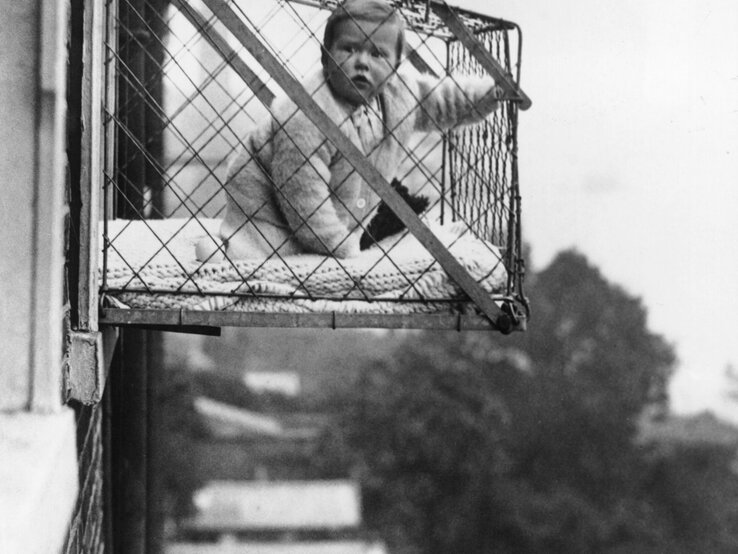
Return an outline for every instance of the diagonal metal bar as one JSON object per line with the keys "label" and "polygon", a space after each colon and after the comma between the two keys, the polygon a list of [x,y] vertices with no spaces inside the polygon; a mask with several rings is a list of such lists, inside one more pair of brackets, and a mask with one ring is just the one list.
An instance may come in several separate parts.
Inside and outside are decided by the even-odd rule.
{"label": "diagonal metal bar", "polygon": [[410,49],[407,54],[408,61],[419,71],[422,73],[426,73],[431,75],[434,77],[438,77],[438,76],[420,54],[417,49]]}
{"label": "diagonal metal bar", "polygon": [[185,0],[173,0],[172,2],[195,28],[200,30],[205,39],[213,46],[215,50],[223,55],[225,62],[235,68],[255,95],[265,106],[269,106],[274,99],[274,95],[267,86],[248,66],[228,43],[204,17]]}
{"label": "diagonal metal bar", "polygon": [[299,83],[268,50],[224,0],[204,0],[205,4],[233,35],[269,73],[305,114],[351,164],[359,174],[385,202],[388,206],[406,225],[408,229],[433,256],[450,276],[499,330],[505,333],[512,331],[513,323],[509,315],[503,312],[484,290],[427,227],[359,149],[353,144]]}
{"label": "diagonal metal bar", "polygon": [[456,12],[443,1],[439,2],[431,1],[431,7],[434,12],[438,16],[492,77],[496,80],[498,85],[504,90],[507,99],[518,102],[521,110],[526,110],[531,107],[532,103],[529,97],[522,91],[509,73],[500,65],[483,45],[469,30],[459,17]]}

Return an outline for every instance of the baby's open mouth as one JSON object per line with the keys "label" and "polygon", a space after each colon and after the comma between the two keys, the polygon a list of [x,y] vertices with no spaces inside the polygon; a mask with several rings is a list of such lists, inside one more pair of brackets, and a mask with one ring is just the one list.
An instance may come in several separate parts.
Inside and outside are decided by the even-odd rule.
{"label": "baby's open mouth", "polygon": [[366,87],[371,85],[371,83],[369,79],[363,76],[359,75],[352,78],[352,81],[356,86],[361,87]]}

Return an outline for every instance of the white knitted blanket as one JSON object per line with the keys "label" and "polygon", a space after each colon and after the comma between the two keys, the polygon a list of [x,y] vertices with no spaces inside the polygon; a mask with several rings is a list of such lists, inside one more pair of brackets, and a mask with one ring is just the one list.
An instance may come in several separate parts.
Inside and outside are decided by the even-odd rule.
{"label": "white knitted blanket", "polygon": [[[232,260],[203,264],[195,259],[195,243],[208,234],[215,236],[220,220],[208,219],[170,219],[137,221],[117,220],[108,222],[106,272],[103,293],[108,306],[135,308],[169,309],[174,308],[268,312],[287,312],[404,313],[450,311],[449,301],[463,297],[460,291],[430,254],[409,234],[391,237],[364,251],[356,258],[340,260],[332,257],[316,255],[273,256],[267,259]],[[507,275],[498,249],[464,232],[457,226],[431,225],[431,229],[469,273],[491,294],[504,292]]]}

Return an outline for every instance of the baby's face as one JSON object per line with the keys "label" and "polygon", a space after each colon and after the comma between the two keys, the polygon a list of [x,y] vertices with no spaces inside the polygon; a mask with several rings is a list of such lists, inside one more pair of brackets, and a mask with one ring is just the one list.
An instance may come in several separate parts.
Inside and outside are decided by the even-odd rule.
{"label": "baby's face", "polygon": [[349,20],[342,20],[335,29],[335,39],[328,51],[329,55],[326,64],[326,71],[328,80],[334,93],[350,103],[358,105],[366,102],[377,94],[391,75],[398,62],[398,26],[390,23],[377,23]]}

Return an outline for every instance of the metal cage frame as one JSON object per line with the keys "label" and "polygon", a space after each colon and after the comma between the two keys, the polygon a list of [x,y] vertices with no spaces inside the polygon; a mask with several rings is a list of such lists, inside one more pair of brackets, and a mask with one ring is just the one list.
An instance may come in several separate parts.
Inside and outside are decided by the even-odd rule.
{"label": "metal cage frame", "polygon": [[[151,198],[152,184],[163,179],[155,164],[163,146],[149,128],[155,114],[146,104],[139,114],[131,141],[144,137],[146,155],[127,168],[126,183],[119,183],[118,167],[125,145],[116,111],[136,93],[126,89],[117,68],[122,56],[132,56],[145,86],[152,86],[145,77],[148,66],[162,63],[155,52],[145,52],[141,46],[150,36],[166,32],[164,18],[158,17],[170,2],[166,0],[107,0],[103,5],[87,0],[85,18],[87,42],[84,49],[82,167],[82,209],[80,225],[80,292],[78,306],[80,327],[96,331],[100,325],[127,326],[209,333],[223,326],[325,327],[338,328],[492,329],[507,333],[525,328],[529,307],[522,287],[525,273],[520,230],[521,201],[517,165],[517,110],[529,108],[531,102],[519,87],[522,34],[517,24],[465,10],[454,9],[434,0],[394,1],[413,32],[445,41],[447,61],[463,50],[474,71],[493,75],[505,92],[503,106],[507,129],[506,137],[508,182],[505,194],[505,216],[496,228],[503,240],[507,285],[505,294],[490,296],[468,274],[405,202],[353,145],[344,143],[340,132],[268,47],[236,14],[227,0],[201,0],[212,15],[205,17],[200,8],[187,0],[171,0],[171,5],[184,15],[250,88],[254,96],[267,105],[274,96],[228,40],[216,31],[215,23],[224,26],[239,43],[238,47],[255,59],[351,163],[414,236],[431,253],[476,309],[462,309],[454,313],[347,313],[332,311],[321,313],[290,313],[208,310],[124,308],[103,301],[117,292],[106,281],[107,256],[111,243],[107,225],[112,216],[138,218],[144,209],[125,210],[125,204],[156,205]],[[488,215],[484,210],[462,205],[466,197],[451,184],[443,183],[441,208],[451,220],[464,211],[480,226]],[[468,129],[443,135],[444,176],[448,166],[474,155],[461,150],[461,133],[481,132]],[[123,8],[153,15],[145,27],[128,26],[120,20]],[[323,10],[332,9],[339,3],[335,0],[278,0],[280,4],[297,4]],[[500,40],[508,61],[501,64],[491,55],[486,40]],[[426,61],[413,49],[407,57],[417,69],[427,68]],[[162,90],[155,85],[147,92],[155,102],[161,99]],[[511,57],[508,34],[514,32],[517,49]],[[470,140],[489,141],[493,138],[480,136]],[[116,203],[114,192],[127,200]],[[464,303],[457,298],[447,300],[455,305]]]}

